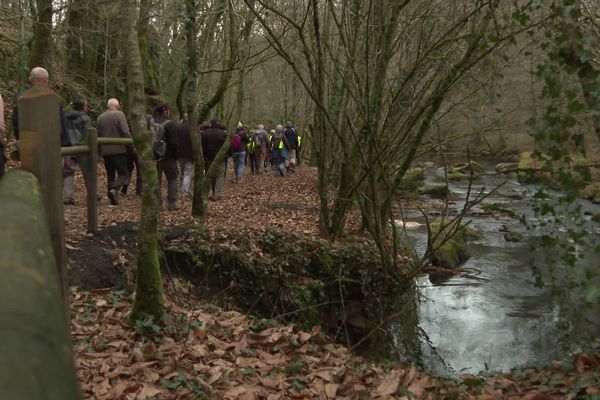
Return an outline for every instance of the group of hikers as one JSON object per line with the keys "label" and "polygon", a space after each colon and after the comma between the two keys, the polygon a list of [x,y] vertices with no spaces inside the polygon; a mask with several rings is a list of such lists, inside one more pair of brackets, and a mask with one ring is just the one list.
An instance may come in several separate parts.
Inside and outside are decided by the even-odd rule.
{"label": "group of hikers", "polygon": [[[249,129],[240,121],[231,139],[228,151],[210,178],[211,195],[210,200],[219,201],[222,197],[229,158],[233,160],[235,183],[241,183],[247,165],[252,173],[260,175],[272,168],[275,175],[281,177],[294,172],[300,161],[301,137],[290,121],[284,126],[278,125],[268,133],[262,123],[257,123],[254,129]],[[152,149],[157,167],[160,185],[164,174],[167,180],[167,210],[175,211],[180,209],[179,196],[190,196],[194,161],[192,133],[189,122],[185,116],[181,122],[174,121],[170,106],[164,102],[154,109],[152,114],[146,115],[147,128],[152,139]],[[132,145],[111,144],[98,146],[98,153],[103,159],[108,182],[107,196],[112,205],[119,205],[119,195],[127,193],[135,170],[135,194],[142,195],[142,183],[136,151]],[[66,112],[60,106],[61,128],[61,143],[62,147],[82,144],[89,129],[93,126],[86,100],[78,99],[72,102],[72,110]],[[107,110],[98,116],[95,126],[98,137],[117,138],[131,138],[131,130],[117,98],[110,98],[107,103]],[[217,118],[201,125],[199,132],[206,172],[229,137],[226,128]],[[73,180],[78,165],[86,165],[88,155],[63,156],[63,173],[64,183],[63,198],[65,204],[74,204]],[[0,146],[0,176],[5,170],[5,129],[2,97],[0,96]],[[32,86],[48,86],[48,72],[39,66],[29,73]],[[15,99],[12,119],[15,139],[19,138],[18,103]],[[87,186],[89,170],[81,168],[84,181]]]}

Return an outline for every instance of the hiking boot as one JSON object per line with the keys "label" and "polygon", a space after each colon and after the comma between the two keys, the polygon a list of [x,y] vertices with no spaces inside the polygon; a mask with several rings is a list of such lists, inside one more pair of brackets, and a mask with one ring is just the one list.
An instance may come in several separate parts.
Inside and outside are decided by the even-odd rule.
{"label": "hiking boot", "polygon": [[110,189],[108,193],[108,197],[110,200],[111,205],[117,205],[119,204],[118,197],[118,190],[114,189]]}
{"label": "hiking boot", "polygon": [[75,203],[73,198],[66,198],[63,200],[63,204],[66,205],[74,205]]}
{"label": "hiking boot", "polygon": [[169,211],[177,211],[181,209],[180,205],[176,202],[172,202],[174,203],[169,203],[168,208]]}

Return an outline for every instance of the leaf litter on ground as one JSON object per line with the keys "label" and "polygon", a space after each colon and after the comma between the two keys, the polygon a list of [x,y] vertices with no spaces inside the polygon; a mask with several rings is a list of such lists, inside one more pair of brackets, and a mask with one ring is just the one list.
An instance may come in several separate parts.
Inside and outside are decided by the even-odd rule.
{"label": "leaf litter on ground", "polygon": [[[129,326],[130,299],[125,292],[112,289],[85,291],[72,288],[71,328],[80,383],[86,399],[371,399],[521,399],[538,400],[561,399],[600,399],[600,354],[579,354],[573,361],[556,362],[544,369],[528,368],[483,377],[466,375],[450,379],[433,376],[419,371],[413,366],[398,363],[390,367],[368,362],[335,343],[316,327],[311,331],[304,331],[294,326],[256,320],[240,313],[183,299],[177,293],[185,293],[177,277],[164,277],[168,295],[168,317],[163,325],[148,319]],[[208,227],[213,235],[225,235],[219,229],[224,226],[249,232],[274,228],[298,234],[318,237],[318,197],[316,193],[316,170],[302,167],[296,174],[281,179],[268,175],[246,176],[242,184],[232,184],[231,170],[222,202],[209,202]],[[83,253],[78,244],[81,239],[91,237],[86,232],[85,190],[81,176],[77,171],[75,184],[76,204],[65,207],[66,239],[70,250]],[[106,197],[99,201],[99,227],[115,226],[126,221],[138,222],[141,202],[131,186],[129,194],[120,197],[120,206],[110,206]],[[125,242],[126,237],[118,237],[103,246],[113,247],[113,267],[125,269],[131,284],[135,263],[122,247],[137,245]],[[196,222],[191,216],[191,198],[183,198],[181,212],[161,211],[160,229]],[[349,232],[358,232],[361,218],[354,210],[349,219]],[[106,176],[99,174],[99,188],[106,187]]]}

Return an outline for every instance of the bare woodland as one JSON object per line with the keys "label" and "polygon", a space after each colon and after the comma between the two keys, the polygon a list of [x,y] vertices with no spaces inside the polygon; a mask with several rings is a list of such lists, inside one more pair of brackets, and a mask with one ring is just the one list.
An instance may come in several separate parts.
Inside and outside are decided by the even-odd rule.
{"label": "bare woodland", "polygon": [[[589,164],[596,163],[600,138],[600,83],[599,78],[600,2],[593,0],[556,0],[540,2],[524,0],[245,0],[0,0],[0,92],[5,99],[7,121],[16,96],[28,87],[27,76],[31,67],[44,66],[50,73],[50,85],[68,106],[75,98],[86,97],[93,115],[101,114],[109,97],[119,98],[128,118],[140,162],[145,188],[139,218],[136,296],[131,312],[131,322],[146,314],[163,319],[165,301],[160,267],[158,181],[143,115],[165,101],[172,105],[175,119],[189,119],[194,134],[204,122],[216,117],[232,130],[239,121],[252,128],[259,122],[271,127],[289,120],[303,133],[303,161],[315,170],[318,201],[318,235],[334,245],[347,238],[350,214],[358,215],[362,225],[359,229],[373,245],[385,275],[411,282],[432,258],[435,245],[461,230],[462,217],[443,218],[429,232],[429,248],[423,257],[408,263],[401,247],[402,226],[397,226],[399,210],[405,205],[399,193],[413,164],[425,158],[469,160],[473,155],[493,160],[531,150],[558,155],[551,160],[561,166],[569,164],[575,153]],[[211,219],[208,203],[209,180],[228,151],[229,140],[206,173],[199,136],[192,134],[196,158],[191,216],[202,227]],[[483,200],[475,193],[464,209]]]}

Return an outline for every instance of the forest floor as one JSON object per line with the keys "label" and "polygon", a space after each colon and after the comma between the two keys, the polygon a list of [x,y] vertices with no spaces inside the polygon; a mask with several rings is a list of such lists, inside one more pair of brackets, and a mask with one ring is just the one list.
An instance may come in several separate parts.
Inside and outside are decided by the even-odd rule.
{"label": "forest floor", "polygon": [[[127,325],[134,279],[137,222],[139,217],[140,198],[132,193],[122,197],[120,206],[111,206],[105,197],[99,204],[99,232],[94,236],[86,234],[86,215],[82,180],[79,174],[76,178],[76,205],[65,206],[67,241],[68,275],[71,286],[72,333],[75,347],[76,363],[85,399],[191,399],[214,398],[237,399],[367,399],[371,398],[432,399],[600,399],[600,354],[581,354],[571,360],[554,362],[545,369],[521,368],[506,374],[465,375],[450,379],[431,376],[410,365],[370,363],[352,353],[319,330],[304,331],[294,326],[258,320],[231,309],[215,306],[211,301],[193,296],[185,282],[170,274],[165,274],[167,301],[167,317],[163,325],[150,320],[139,321],[133,326]],[[233,184],[229,176],[222,202],[209,202],[208,226],[245,230],[250,235],[257,230],[274,229],[318,237],[318,201],[315,170],[303,167],[294,175],[279,179],[269,175],[247,176],[243,184]],[[191,199],[183,199],[181,212],[161,212],[160,225],[163,232],[191,222]],[[357,235],[360,219],[358,214],[350,214],[349,232]],[[101,173],[98,187],[106,188],[105,179]]]}

